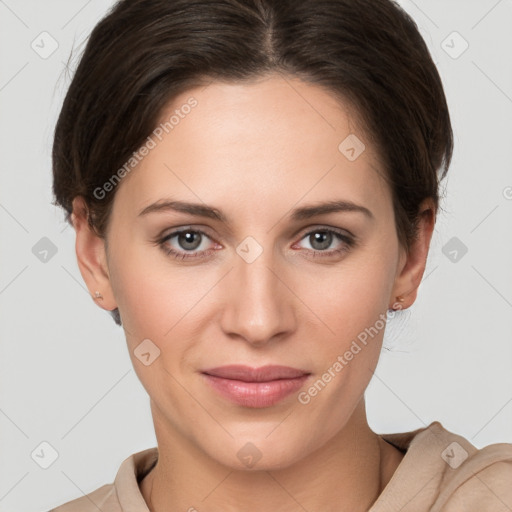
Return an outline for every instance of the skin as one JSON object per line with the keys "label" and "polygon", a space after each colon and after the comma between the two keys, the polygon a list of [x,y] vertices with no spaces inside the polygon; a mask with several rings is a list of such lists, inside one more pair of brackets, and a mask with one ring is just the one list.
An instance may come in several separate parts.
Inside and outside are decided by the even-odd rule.
{"label": "skin", "polygon": [[[395,304],[396,296],[404,296],[403,309],[414,303],[424,270],[435,219],[435,209],[431,199],[422,202],[418,238],[408,253],[398,242],[390,190],[381,175],[380,160],[348,109],[322,88],[295,79],[274,75],[242,85],[215,82],[204,88],[192,89],[176,98],[161,117],[167,118],[193,95],[199,104],[125,177],[117,189],[105,243],[88,228],[84,200],[75,197],[73,218],[79,267],[90,292],[100,291],[104,298],[96,302],[107,311],[119,307],[134,368],[149,396],[159,451],[159,462],[139,486],[150,510],[171,512],[191,509],[228,512],[324,510],[338,512],[368,510],[390,480],[403,455],[368,427],[363,395],[379,359],[384,328],[307,404],[299,403],[296,392],[275,405],[257,409],[239,406],[227,401],[206,384],[199,370],[235,363],[256,367],[278,363],[312,372],[300,392],[308,389],[350,346],[353,340]],[[154,241],[181,227],[204,230],[207,235],[191,253],[214,249],[202,259],[176,260]],[[292,223],[290,213],[293,208],[341,198],[364,206],[374,214],[372,220],[359,212],[334,212]],[[229,223],[176,211],[161,211],[138,216],[145,207],[165,198],[212,205],[228,217]],[[351,248],[334,236],[326,250],[307,233],[329,227],[354,236],[359,242]],[[352,132],[365,142],[367,149],[354,161],[349,161],[337,147]],[[254,238],[264,251],[250,264],[235,251],[248,235]],[[145,338],[159,348],[161,355],[146,367],[133,352]],[[236,455],[248,441],[256,446],[262,458],[250,469]],[[176,236],[165,245],[186,253]],[[346,246],[344,252],[327,257],[323,253]]]}

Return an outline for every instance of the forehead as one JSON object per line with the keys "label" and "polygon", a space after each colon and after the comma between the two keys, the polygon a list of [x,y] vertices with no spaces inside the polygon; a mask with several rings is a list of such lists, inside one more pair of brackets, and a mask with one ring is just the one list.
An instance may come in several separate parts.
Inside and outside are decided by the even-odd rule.
{"label": "forehead", "polygon": [[349,198],[377,210],[389,208],[390,194],[382,177],[383,171],[377,153],[358,126],[354,113],[325,89],[296,79],[273,76],[258,81],[239,83],[213,82],[206,86],[190,89],[174,98],[161,114],[159,121],[150,137],[153,146],[125,179],[117,194],[140,206],[164,197],[200,200],[218,205],[243,201],[257,210],[276,202],[290,207],[303,197],[305,202],[330,199]]}

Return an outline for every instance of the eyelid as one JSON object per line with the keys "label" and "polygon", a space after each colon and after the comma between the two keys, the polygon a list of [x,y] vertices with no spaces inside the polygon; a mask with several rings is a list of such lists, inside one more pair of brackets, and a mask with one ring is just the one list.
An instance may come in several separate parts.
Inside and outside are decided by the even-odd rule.
{"label": "eyelid", "polygon": [[297,231],[293,238],[300,237],[300,241],[305,236],[313,232],[322,231],[331,231],[350,239],[354,241],[355,244],[358,240],[358,237],[349,230],[345,228],[341,228],[325,224],[317,224],[308,226]]}
{"label": "eyelid", "polygon": [[[171,228],[167,228],[161,232],[162,233],[155,238],[159,241],[167,240],[180,233],[187,230],[203,234],[204,235],[214,241],[219,245],[223,245],[215,240],[215,237],[208,233],[209,228],[208,226],[186,225],[182,225]],[[301,228],[295,232],[291,237],[296,238],[300,236],[299,241],[307,235],[314,231],[330,230],[348,237],[357,242],[358,238],[349,230],[345,228],[341,228],[324,224],[316,224]]]}
{"label": "eyelid", "polygon": [[193,232],[200,233],[204,235],[213,240],[214,238],[209,232],[208,234],[209,228],[206,226],[181,225],[183,226],[178,226],[171,228],[167,228],[160,233],[156,238],[160,240],[172,238],[174,236],[183,232],[189,231]]}

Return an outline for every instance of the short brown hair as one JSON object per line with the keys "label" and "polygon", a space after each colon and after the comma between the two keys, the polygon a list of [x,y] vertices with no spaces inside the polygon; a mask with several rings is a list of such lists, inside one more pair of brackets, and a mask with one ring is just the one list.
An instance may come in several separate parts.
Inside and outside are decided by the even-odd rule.
{"label": "short brown hair", "polygon": [[447,172],[453,152],[453,136],[447,104],[439,74],[415,22],[397,3],[391,0],[119,0],[92,31],[66,96],[56,125],[53,149],[53,189],[57,203],[71,214],[73,198],[83,196],[89,208],[89,223],[101,237],[105,234],[116,188],[99,199],[94,193],[121,168],[155,128],[163,110],[174,97],[192,87],[213,80],[236,82],[253,79],[276,72],[322,86],[354,107],[368,138],[378,150],[392,194],[397,232],[401,245],[408,250],[417,233],[418,209],[422,200],[431,197],[439,208],[439,182]]}

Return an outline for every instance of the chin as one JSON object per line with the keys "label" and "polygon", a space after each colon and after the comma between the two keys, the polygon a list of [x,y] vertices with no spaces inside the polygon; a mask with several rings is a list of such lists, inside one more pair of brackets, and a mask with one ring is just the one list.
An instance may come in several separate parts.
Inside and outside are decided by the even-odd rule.
{"label": "chin", "polygon": [[291,439],[286,434],[282,437],[275,435],[271,441],[267,431],[259,436],[255,436],[231,439],[229,443],[220,443],[211,447],[205,447],[206,454],[220,464],[235,471],[271,471],[284,469],[292,465],[308,454],[304,451],[305,440]]}

